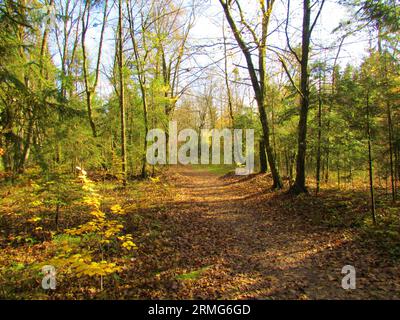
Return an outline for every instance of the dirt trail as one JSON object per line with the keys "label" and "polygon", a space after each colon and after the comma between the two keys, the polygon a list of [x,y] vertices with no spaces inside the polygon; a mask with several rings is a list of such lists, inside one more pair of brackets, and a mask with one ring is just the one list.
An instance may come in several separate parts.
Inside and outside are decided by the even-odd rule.
{"label": "dirt trail", "polygon": [[[164,235],[167,239],[163,245],[165,250],[155,258],[163,261],[157,265],[156,285],[147,286],[145,292],[146,297],[164,298],[271,299],[322,299],[399,298],[400,286],[398,266],[394,266],[376,256],[376,252],[365,249],[350,237],[349,230],[343,229],[332,230],[311,225],[300,216],[289,214],[282,209],[283,194],[270,192],[268,188],[270,181],[264,176],[236,177],[220,177],[206,171],[195,170],[188,167],[178,167],[173,171],[174,201],[168,203],[162,215],[162,223],[168,230]],[[348,264],[355,266],[357,271],[357,290],[344,290],[341,285],[342,275],[342,267]]]}

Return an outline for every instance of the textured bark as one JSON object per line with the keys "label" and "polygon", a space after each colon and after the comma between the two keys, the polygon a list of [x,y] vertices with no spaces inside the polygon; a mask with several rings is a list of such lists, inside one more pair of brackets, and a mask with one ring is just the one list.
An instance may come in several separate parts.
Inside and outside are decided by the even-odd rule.
{"label": "textured bark", "polygon": [[369,185],[370,189],[371,205],[371,212],[372,218],[374,225],[376,222],[376,217],[375,196],[373,178],[373,168],[372,147],[372,141],[370,123],[370,113],[369,96],[369,92],[367,92],[366,103],[367,126],[368,148],[368,152],[369,174]]}
{"label": "textured bark", "polygon": [[[250,49],[243,39],[239,30],[230,12],[230,3],[220,0],[223,9],[227,20],[230,26],[236,40],[242,52],[245,57],[251,82],[254,91],[259,113],[260,121],[262,126],[264,142],[266,147],[267,156],[273,180],[273,189],[280,189],[284,186],[277,168],[273,149],[270,143],[270,130],[265,109],[265,64],[266,42],[268,31],[268,25],[271,11],[274,1],[268,2],[269,4],[267,10],[263,7],[264,3],[262,1],[261,4],[263,13],[262,32],[262,38],[258,40],[253,30],[252,30],[247,26],[249,30],[259,45],[258,69],[259,75],[259,79],[253,62]],[[244,21],[241,22],[246,25]]]}
{"label": "textured bark", "polygon": [[266,173],[267,171],[267,161],[265,148],[265,144],[262,138],[259,143],[259,147],[260,161],[260,173]]}
{"label": "textured bark", "polygon": [[396,180],[394,167],[395,166],[394,162],[393,147],[393,133],[392,114],[391,107],[389,102],[387,102],[387,112],[388,132],[389,156],[390,160],[390,173],[391,181],[392,197],[392,201],[395,202],[396,200],[396,189],[395,178]]}
{"label": "textured bark", "polygon": [[122,0],[119,0],[118,3],[118,61],[119,83],[119,97],[121,124],[121,157],[122,181],[124,186],[128,185],[127,184],[126,157],[126,141],[125,118],[124,86],[123,67],[123,40],[122,21],[123,17],[122,12]]}
{"label": "textured bark", "polygon": [[321,170],[321,148],[322,128],[322,107],[321,86],[321,81],[320,79],[319,85],[319,89],[318,108],[318,132],[317,149],[316,170],[316,194],[318,194],[320,190]]}
{"label": "textured bark", "polygon": [[225,30],[225,20],[224,18],[222,29],[223,33],[224,53],[224,77],[228,102],[228,109],[232,127],[234,126],[234,118],[233,109],[232,96],[229,82],[228,67],[228,63],[227,48]]}
{"label": "textured bark", "polygon": [[305,168],[307,145],[307,122],[310,102],[309,100],[310,96],[309,85],[309,73],[308,68],[309,62],[310,46],[311,34],[321,13],[325,1],[323,0],[322,1],[314,21],[311,24],[311,16],[312,6],[310,0],[303,0],[303,17],[301,58],[295,55],[300,63],[301,74],[300,79],[300,115],[298,129],[298,141],[296,165],[296,177],[295,182],[290,189],[290,192],[295,194],[306,193],[308,192],[306,185],[306,175]]}
{"label": "textured bark", "polygon": [[106,0],[104,6],[103,16],[102,27],[100,35],[100,39],[95,72],[95,79],[93,84],[90,83],[89,76],[86,47],[85,40],[86,42],[86,34],[89,26],[90,18],[90,1],[86,2],[82,16],[82,29],[81,44],[82,48],[83,70],[86,99],[88,117],[89,123],[91,128],[93,137],[97,137],[97,131],[95,123],[93,117],[93,110],[92,103],[93,95],[97,86],[99,76],[100,62],[101,58],[105,27],[107,18],[108,0]]}
{"label": "textured bark", "polygon": [[303,20],[302,43],[301,68],[300,89],[301,91],[300,116],[298,128],[298,148],[296,163],[296,177],[295,182],[291,188],[291,191],[296,194],[303,193],[307,193],[307,189],[305,183],[305,161],[307,146],[307,122],[309,107],[309,78],[308,67],[309,61],[310,41],[311,29],[310,31],[311,14],[310,0],[303,0]]}
{"label": "textured bark", "polygon": [[[129,0],[127,0],[126,5],[128,14],[129,30],[130,35],[132,43],[135,62],[136,69],[139,83],[139,86],[142,98],[142,103],[144,118],[145,133],[144,138],[144,146],[142,164],[141,175],[143,178],[147,177],[146,164],[147,135],[149,129],[148,126],[148,106],[147,101],[146,78],[145,69],[144,65],[149,51],[144,42],[143,45],[145,51],[146,51],[143,58],[140,57],[139,48],[135,35],[134,30],[134,23]],[[141,30],[143,35],[145,34],[146,30],[143,19],[142,18]]]}

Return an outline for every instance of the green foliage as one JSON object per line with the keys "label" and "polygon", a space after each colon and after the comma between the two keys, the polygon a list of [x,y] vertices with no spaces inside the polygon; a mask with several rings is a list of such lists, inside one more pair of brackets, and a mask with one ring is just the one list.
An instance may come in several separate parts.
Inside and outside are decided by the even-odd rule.
{"label": "green foliage", "polygon": [[187,273],[181,274],[176,276],[176,279],[181,280],[196,280],[200,278],[204,272],[205,272],[212,266],[207,266]]}
{"label": "green foliage", "polygon": [[358,11],[359,20],[364,21],[371,22],[387,29],[392,32],[400,30],[400,9],[398,5],[392,0],[341,0],[340,2],[357,7]]}

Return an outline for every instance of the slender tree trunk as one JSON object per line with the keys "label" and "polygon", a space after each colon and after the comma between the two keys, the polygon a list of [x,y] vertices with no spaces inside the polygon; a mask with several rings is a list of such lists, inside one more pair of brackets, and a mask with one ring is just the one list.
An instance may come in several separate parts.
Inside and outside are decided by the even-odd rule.
{"label": "slender tree trunk", "polygon": [[141,85],[142,99],[143,104],[144,120],[145,135],[144,136],[144,146],[142,164],[141,176],[142,178],[146,178],[147,177],[146,164],[146,156],[147,144],[148,124],[147,106],[147,102],[146,93],[143,85]]}
{"label": "slender tree trunk", "polygon": [[290,157],[290,170],[289,174],[290,186],[292,186],[294,181],[294,173],[293,175],[295,161],[296,157],[296,155],[294,152]]}
{"label": "slender tree trunk", "polygon": [[265,148],[265,144],[263,139],[260,139],[259,145],[260,161],[260,173],[266,173],[267,171],[267,161]]}
{"label": "slender tree trunk", "polygon": [[271,123],[272,137],[274,156],[277,164],[279,167],[279,161],[277,153],[276,133],[275,130],[275,103],[274,96],[272,96],[271,107]]}
{"label": "slender tree trunk", "polygon": [[285,148],[284,154],[285,158],[286,175],[288,178],[289,176],[289,157],[287,149]]}
{"label": "slender tree trunk", "polygon": [[[144,149],[142,161],[141,177],[143,178],[147,177],[146,164],[147,136],[148,130],[148,110],[147,101],[146,78],[145,69],[144,65],[146,61],[142,59],[139,52],[139,48],[135,37],[134,30],[134,23],[129,0],[127,0],[126,3],[129,25],[129,30],[132,42],[136,68],[142,99],[142,104],[144,116],[145,133],[144,140]],[[143,19],[142,21],[141,30],[143,34],[146,32]],[[148,50],[145,43],[142,44],[146,52],[145,56],[147,56]]]}
{"label": "slender tree trunk", "polygon": [[[273,2],[268,2],[269,5],[268,10],[263,13],[262,30],[262,39],[257,41],[259,44],[258,53],[259,57],[258,64],[259,71],[258,69],[259,78],[253,62],[250,48],[243,39],[231,14],[230,9],[231,3],[219,0],[225,14],[227,20],[231,28],[235,38],[245,57],[248,69],[258,108],[260,120],[262,126],[264,142],[265,142],[267,157],[273,180],[273,189],[281,189],[283,186],[281,178],[276,165],[273,149],[270,143],[270,130],[265,109],[265,62],[266,46],[267,30]],[[259,3],[263,6],[264,2]]]}
{"label": "slender tree trunk", "polygon": [[58,232],[59,229],[59,221],[60,209],[60,205],[57,201],[56,207],[55,222],[55,227]]}
{"label": "slender tree trunk", "polygon": [[369,172],[369,183],[370,187],[371,207],[371,213],[374,225],[375,223],[376,225],[376,217],[375,196],[374,192],[373,173],[373,168],[372,147],[372,140],[371,136],[370,119],[370,115],[369,96],[369,92],[367,92],[366,110],[367,118],[367,128],[368,146],[368,150]]}
{"label": "slender tree trunk", "polygon": [[85,4],[84,11],[82,15],[82,30],[81,41],[82,51],[83,67],[83,71],[85,90],[87,108],[88,116],[89,123],[92,131],[93,137],[97,137],[97,133],[95,124],[93,119],[92,100],[92,89],[90,86],[89,79],[87,58],[86,47],[85,43],[86,35],[90,18],[90,8],[91,4],[88,0]]}
{"label": "slender tree trunk", "polygon": [[320,190],[321,160],[321,147],[322,127],[322,107],[321,86],[321,81],[320,79],[319,83],[318,112],[318,132],[317,151],[316,172],[316,194],[318,194]]}
{"label": "slender tree trunk", "polygon": [[28,127],[26,137],[25,139],[23,148],[19,163],[18,164],[18,171],[23,174],[25,167],[26,161],[27,161],[29,157],[32,140],[33,139],[34,121],[33,115],[31,112],[30,115]]}
{"label": "slender tree trunk", "polygon": [[104,6],[102,26],[100,34],[99,47],[97,55],[97,60],[95,72],[95,79],[92,85],[89,79],[88,61],[86,49],[86,34],[89,26],[91,5],[89,1],[86,2],[82,16],[82,27],[81,44],[82,48],[83,70],[86,99],[88,115],[89,122],[92,132],[93,137],[97,137],[97,131],[95,123],[93,117],[93,109],[92,102],[94,93],[98,83],[100,68],[100,62],[102,53],[102,49],[107,18],[108,4],[108,0],[104,1]]}
{"label": "slender tree trunk", "polygon": [[[395,202],[396,200],[396,196],[395,179],[394,172],[393,149],[393,135],[392,114],[390,102],[386,96],[386,108],[387,116],[388,134],[389,156],[390,172],[392,197],[392,201]],[[384,75],[384,81],[386,88],[386,92],[388,89],[388,78],[387,73],[388,75],[387,64],[387,52],[383,52],[382,41],[383,41],[382,36],[382,28],[379,22],[377,26],[378,32],[378,51],[382,59],[383,57],[383,61],[384,67],[383,65],[382,71]]]}
{"label": "slender tree trunk", "polygon": [[394,154],[395,158],[395,189],[398,190],[398,181],[400,181],[400,148],[396,143],[395,146]]}
{"label": "slender tree trunk", "polygon": [[[70,19],[68,14],[65,14],[63,18],[63,30],[64,34],[63,47],[61,59],[61,95],[65,100],[66,94],[66,79],[67,71],[66,65],[68,49],[69,38],[67,25]],[[65,4],[65,12],[69,12],[69,10],[70,0],[67,0]],[[57,37],[57,42],[59,41]],[[58,37],[57,32],[56,35]]]}
{"label": "slender tree trunk", "polygon": [[223,19],[222,31],[223,31],[224,52],[224,76],[226,89],[228,101],[228,109],[232,128],[234,125],[234,120],[233,109],[232,96],[229,82],[228,67],[228,63],[227,48],[225,30],[225,19]]}
{"label": "slender tree trunk", "polygon": [[301,68],[301,72],[300,87],[301,93],[300,116],[298,130],[298,150],[296,164],[296,177],[294,185],[291,188],[291,192],[296,194],[308,192],[305,183],[305,162],[307,146],[307,122],[309,107],[309,76],[308,69],[310,45],[310,36],[311,32],[310,28],[311,20],[311,13],[310,0],[303,0],[303,20],[302,43]]}
{"label": "slender tree trunk", "polygon": [[394,169],[393,148],[393,131],[392,118],[392,114],[391,107],[389,102],[387,102],[387,111],[388,131],[389,148],[390,166],[391,185],[392,191],[392,201],[395,202],[396,200],[396,196],[395,175]]}
{"label": "slender tree trunk", "polygon": [[[45,26],[42,39],[40,54],[40,72],[42,76],[44,60],[45,52],[47,49],[47,45],[49,29],[49,20],[51,19],[48,19]],[[54,3],[54,0],[50,0],[49,5],[51,7],[53,7]],[[50,13],[49,11],[48,14]]]}
{"label": "slender tree trunk", "polygon": [[325,178],[324,176],[325,183],[326,185],[329,181],[329,177],[330,163],[330,150],[329,145],[325,146],[327,147],[325,163]]}
{"label": "slender tree trunk", "polygon": [[[19,173],[23,173],[25,168],[26,161],[28,160],[30,154],[31,142],[32,144],[34,130],[36,110],[37,108],[34,103],[32,106],[32,111],[29,112],[28,122],[28,126],[26,136],[23,141],[24,141],[23,146],[22,152],[18,163],[17,164],[17,169]],[[43,32],[40,50],[40,59],[39,64],[40,72],[40,76],[38,84],[40,91],[42,87],[42,77],[44,76],[45,66],[45,59],[47,48],[47,44],[48,40],[50,19],[47,19]],[[49,5],[51,8],[54,4],[54,0],[50,0]],[[47,14],[49,15],[50,13],[48,10]]]}
{"label": "slender tree trunk", "polygon": [[122,12],[122,0],[118,0],[118,8],[119,12],[118,17],[118,61],[119,83],[119,102],[120,106],[121,128],[121,149],[122,175],[122,179],[123,187],[127,185],[126,159],[126,141],[125,118],[124,93],[124,87],[123,64],[123,40],[122,21],[123,17]]}
{"label": "slender tree trunk", "polygon": [[265,108],[263,103],[259,103],[259,109],[262,126],[264,135],[263,138],[265,145],[265,149],[267,154],[267,158],[273,179],[273,184],[272,188],[275,189],[280,189],[284,186],[283,185],[281,178],[276,165],[276,161],[274,155],[273,150],[270,144],[270,137],[269,128],[266,117]]}
{"label": "slender tree trunk", "polygon": [[354,188],[353,173],[352,165],[350,163],[349,173],[350,181],[352,188]]}

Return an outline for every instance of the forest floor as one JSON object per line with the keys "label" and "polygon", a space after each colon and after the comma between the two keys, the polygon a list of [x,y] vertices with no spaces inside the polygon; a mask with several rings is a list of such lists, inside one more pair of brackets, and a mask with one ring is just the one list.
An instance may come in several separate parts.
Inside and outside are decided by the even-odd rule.
{"label": "forest floor", "polygon": [[[104,192],[106,199],[118,200],[127,212],[126,221],[127,231],[133,234],[138,249],[121,274],[106,282],[103,293],[92,287],[85,289],[81,281],[78,287],[70,281],[61,281],[52,298],[164,299],[400,299],[400,263],[375,240],[371,240],[359,226],[360,220],[365,220],[368,210],[368,201],[355,193],[322,192],[319,197],[308,195],[293,197],[283,192],[272,192],[269,188],[271,182],[268,175],[254,175],[243,177],[217,174],[206,169],[187,167],[176,167],[168,170],[158,182],[147,182],[135,187],[140,198],[136,198],[131,189]],[[355,266],[357,279],[355,290],[343,290],[341,283],[344,276],[341,272],[344,265]],[[4,256],[16,256],[21,248],[3,247]],[[34,249],[24,249],[25,259]]]}
{"label": "forest floor", "polygon": [[[164,285],[156,285],[156,290],[148,290],[148,297],[240,299],[317,299],[400,298],[400,266],[378,250],[374,250],[358,239],[351,228],[322,227],[313,223],[300,212],[318,209],[310,196],[301,207],[284,208],[292,201],[285,193],[274,193],[269,190],[270,181],[262,175],[246,177],[228,176],[222,177],[204,170],[195,170],[185,167],[179,167],[173,174],[176,199],[168,204],[163,214],[165,228],[169,230],[168,242],[177,267],[186,273],[177,280],[173,268],[160,265],[158,275]],[[344,290],[341,285],[342,267],[349,264],[356,268],[357,276],[357,290]],[[160,251],[159,261],[169,265],[172,258]]]}

